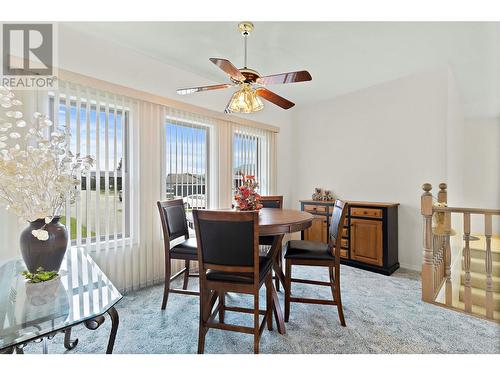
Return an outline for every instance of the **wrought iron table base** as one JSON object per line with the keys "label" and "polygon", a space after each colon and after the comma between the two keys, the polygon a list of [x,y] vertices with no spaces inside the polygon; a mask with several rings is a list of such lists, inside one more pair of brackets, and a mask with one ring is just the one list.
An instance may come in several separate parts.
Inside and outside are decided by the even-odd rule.
{"label": "wrought iron table base", "polygon": [[[71,332],[73,325],[63,330],[49,333],[49,334],[36,338],[27,342],[9,347],[3,350],[4,353],[9,354],[24,354],[23,348],[30,342],[42,342],[43,346],[43,354],[48,354],[48,340],[52,339],[58,332],[64,332],[64,347],[68,350],[74,349],[78,343],[78,338],[74,340],[71,340]],[[110,317],[112,324],[106,352],[106,354],[112,354],[117,331],[119,323],[119,317],[116,308],[112,307],[106,312]],[[83,322],[87,329],[95,330],[103,324],[105,320],[105,315],[99,315],[99,316],[89,319]]]}

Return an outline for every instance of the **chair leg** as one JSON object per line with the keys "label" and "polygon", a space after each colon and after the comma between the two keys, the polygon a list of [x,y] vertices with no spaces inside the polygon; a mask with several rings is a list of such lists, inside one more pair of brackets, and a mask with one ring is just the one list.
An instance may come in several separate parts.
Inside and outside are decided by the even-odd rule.
{"label": "chair leg", "polygon": [[200,305],[199,322],[199,326],[198,349],[198,354],[203,354],[204,352],[205,342],[205,338],[207,331],[207,329],[205,325],[205,306],[207,302],[206,300],[207,298],[207,291],[200,288]]}
{"label": "chair leg", "polygon": [[330,279],[332,294],[333,297],[336,302],[338,311],[339,318],[342,326],[346,326],[341,299],[340,284],[340,280],[337,273],[334,276],[334,269],[333,267],[329,267]]}
{"label": "chair leg", "polygon": [[165,276],[164,291],[162,305],[161,309],[164,310],[166,307],[168,299],[169,294],[170,284],[171,270],[170,259],[166,253],[165,258]]}
{"label": "chair leg", "polygon": [[189,279],[190,261],[189,260],[185,260],[185,270],[184,274],[183,287],[181,287],[185,290],[187,290],[188,283]]}
{"label": "chair leg", "polygon": [[258,290],[257,292],[254,296],[254,354],[259,354],[259,341],[260,337],[259,332],[259,297]]}
{"label": "chair leg", "polygon": [[[277,251],[278,263],[279,267],[282,268],[282,250],[281,248]],[[280,290],[280,281],[277,274],[276,276],[275,274],[275,287],[277,292],[281,291]]]}
{"label": "chair leg", "polygon": [[225,293],[223,292],[222,291],[219,295],[219,307],[220,305],[219,312],[219,321],[220,323],[224,323],[225,313],[224,306],[225,308]]}
{"label": "chair leg", "polygon": [[269,331],[272,331],[273,327],[272,326],[272,316],[273,312],[272,297],[272,286],[273,288],[272,279],[272,273],[269,273],[268,277],[266,279],[266,312],[267,326]]}
{"label": "chair leg", "polygon": [[291,287],[291,276],[292,271],[291,267],[292,267],[291,261],[287,259],[285,263],[286,263],[285,284],[285,322],[289,322],[290,309]]}

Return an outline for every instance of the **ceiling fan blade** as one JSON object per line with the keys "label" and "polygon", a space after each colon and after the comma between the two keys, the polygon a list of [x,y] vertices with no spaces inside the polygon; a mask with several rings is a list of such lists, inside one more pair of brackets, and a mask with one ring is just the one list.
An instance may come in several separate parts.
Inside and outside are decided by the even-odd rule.
{"label": "ceiling fan blade", "polygon": [[223,89],[228,88],[234,86],[233,84],[216,84],[218,85],[205,86],[189,88],[185,88],[179,89],[176,90],[177,94],[181,95],[185,95],[194,93],[199,92],[212,90]]}
{"label": "ceiling fan blade", "polygon": [[304,70],[304,71],[291,72],[261,77],[256,80],[257,83],[265,85],[276,84],[282,84],[307,81],[313,80],[309,72]]}
{"label": "ceiling fan blade", "polygon": [[244,82],[246,78],[242,75],[242,74],[230,61],[226,59],[214,58],[210,58],[209,60],[216,65],[227,74],[232,78],[238,81]]}
{"label": "ceiling fan blade", "polygon": [[288,109],[292,108],[295,104],[292,102],[284,98],[265,88],[260,88],[256,89],[256,94],[261,97],[270,102],[284,109]]}

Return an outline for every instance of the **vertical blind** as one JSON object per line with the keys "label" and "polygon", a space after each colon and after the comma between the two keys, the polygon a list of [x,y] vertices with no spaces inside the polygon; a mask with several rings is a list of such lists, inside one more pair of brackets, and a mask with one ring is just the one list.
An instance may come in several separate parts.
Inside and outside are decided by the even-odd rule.
{"label": "vertical blind", "polygon": [[233,125],[232,138],[232,161],[233,177],[232,182],[233,196],[238,187],[242,185],[244,176],[250,175],[254,176],[259,185],[259,193],[262,195],[271,195],[274,191],[274,169],[273,167],[274,133],[266,130]]}
{"label": "vertical blind", "polygon": [[58,90],[49,94],[49,112],[53,119],[55,131],[62,131],[65,124],[69,128],[67,144],[67,148],[73,155],[92,156],[94,160],[94,166],[82,175],[77,176],[81,181],[77,188],[78,193],[74,202],[67,201],[62,221],[66,226],[72,246],[84,246],[103,270],[122,290],[126,289],[124,280],[132,279],[129,273],[133,271],[130,266],[132,246],[132,238],[134,234],[133,209],[131,187],[130,159],[129,154],[130,148],[129,139],[131,107],[135,105],[134,101],[122,96],[83,86],[60,81]]}
{"label": "vertical blind", "polygon": [[61,125],[66,124],[69,128],[67,147],[74,155],[90,156],[94,157],[94,166],[84,175],[77,176],[82,182],[78,187],[78,194],[75,202],[67,202],[64,219],[72,242],[78,246],[94,244],[98,251],[102,245],[108,247],[111,241],[123,241],[130,236],[129,165],[127,138],[127,131],[129,119],[129,110],[126,106],[125,98],[100,92],[79,86],[71,87],[68,83],[61,82],[59,91],[52,94],[51,103],[55,129],[61,129]]}
{"label": "vertical blind", "polygon": [[182,198],[188,210],[195,208],[209,208],[209,163],[208,158],[210,133],[211,127],[210,120],[198,116],[169,108],[165,121],[164,130],[165,135],[164,139],[165,145],[164,149],[165,195],[166,199],[173,199]]}

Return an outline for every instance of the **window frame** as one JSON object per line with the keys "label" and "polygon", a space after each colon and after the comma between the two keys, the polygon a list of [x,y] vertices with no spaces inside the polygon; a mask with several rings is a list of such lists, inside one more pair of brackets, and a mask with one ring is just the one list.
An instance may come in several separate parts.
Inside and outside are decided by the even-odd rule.
{"label": "window frame", "polygon": [[210,159],[211,147],[210,148],[212,127],[210,124],[205,124],[193,121],[189,121],[188,119],[174,119],[166,115],[164,121],[163,126],[161,126],[161,174],[161,199],[169,199],[167,196],[167,152],[168,148],[167,143],[167,127],[170,125],[188,128],[197,128],[205,131],[205,165],[205,207],[207,210],[210,206],[211,200],[211,191],[210,189],[212,176]]}
{"label": "window frame", "polygon": [[[98,241],[97,235],[89,237],[91,242],[87,245],[87,237],[82,237],[80,241],[81,246],[91,245],[93,252],[99,243],[106,243],[111,247],[119,247],[125,240],[125,244],[131,244],[132,231],[131,224],[131,206],[133,205],[131,193],[131,175],[130,170],[131,166],[130,155],[130,109],[124,106],[120,107],[117,103],[113,103],[118,113],[123,113],[123,120],[122,139],[123,145],[121,161],[125,160],[125,165],[122,165],[122,170],[117,173],[117,179],[121,174],[122,182],[122,192],[124,183],[126,184],[125,193],[125,197],[121,199],[127,207],[125,221],[125,237],[123,231],[117,232],[116,239],[113,233],[108,233],[108,239],[105,234],[101,234]],[[49,130],[54,132],[55,122],[55,103],[56,97],[53,93],[49,93],[48,97],[49,117],[53,124]],[[67,99],[65,95],[59,95],[59,108],[63,107],[67,109]],[[77,107],[77,100],[70,96],[69,99],[69,105],[70,109]],[[85,109],[89,103],[88,98],[81,98],[80,109]],[[97,114],[97,105],[90,100],[90,106],[89,113],[93,111]],[[114,171],[108,171],[108,181],[114,180]],[[77,239],[70,239],[70,245],[73,247],[78,245]],[[105,106],[101,105],[99,114],[106,113]],[[90,171],[90,178],[92,182],[92,173],[97,180],[96,171]],[[105,177],[106,170],[100,170],[100,177]],[[66,213],[60,217],[66,217]],[[80,192],[85,191],[80,188]]]}
{"label": "window frame", "polygon": [[[258,134],[245,134],[243,130],[236,129],[232,131],[232,138],[231,140],[232,146],[231,165],[232,183],[231,189],[233,198],[237,191],[238,187],[242,185],[235,185],[236,180],[236,176],[234,172],[236,168],[235,163],[235,149],[234,145],[236,136],[244,140],[245,137],[249,137],[253,140],[255,140],[255,171],[253,172],[256,177],[261,177],[262,171],[261,165],[262,159],[261,151],[262,147],[263,139],[262,135]],[[262,186],[260,185],[261,181],[258,181],[259,185],[258,192],[261,193]],[[266,187],[266,190],[269,190],[269,187]]]}

